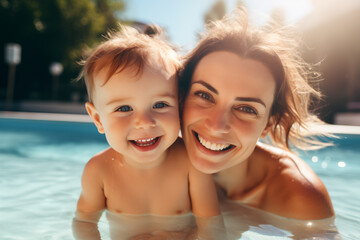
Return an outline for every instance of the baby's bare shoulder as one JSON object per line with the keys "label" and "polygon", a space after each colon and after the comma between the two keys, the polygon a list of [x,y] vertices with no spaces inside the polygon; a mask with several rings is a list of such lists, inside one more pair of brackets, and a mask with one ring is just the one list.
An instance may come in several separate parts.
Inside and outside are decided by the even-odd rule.
{"label": "baby's bare shoulder", "polygon": [[179,138],[169,147],[168,152],[169,150],[168,158],[173,162],[179,162],[182,164],[189,164],[189,159],[183,140],[180,138]]}
{"label": "baby's bare shoulder", "polygon": [[84,171],[98,172],[105,169],[107,165],[108,160],[111,155],[112,148],[108,148],[96,154],[87,162],[85,166]]}

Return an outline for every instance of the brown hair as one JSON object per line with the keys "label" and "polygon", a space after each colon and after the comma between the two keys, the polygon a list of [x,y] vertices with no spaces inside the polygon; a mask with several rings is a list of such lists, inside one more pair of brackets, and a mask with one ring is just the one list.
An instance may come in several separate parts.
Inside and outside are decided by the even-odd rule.
{"label": "brown hair", "polygon": [[273,104],[270,113],[269,121],[271,128],[268,135],[274,144],[289,151],[292,143],[297,147],[303,149],[319,148],[330,144],[317,140],[316,135],[328,135],[320,132],[315,133],[312,127],[314,123],[322,123],[318,118],[310,113],[308,108],[314,98],[320,98],[320,93],[310,86],[308,82],[309,78],[309,67],[301,58],[297,50],[298,46],[296,41],[284,34],[286,29],[257,28],[253,28],[248,24],[247,13],[242,9],[233,12],[221,20],[210,23],[196,46],[186,57],[182,68],[178,72],[179,94],[180,98],[181,112],[190,87],[193,73],[197,65],[202,58],[210,53],[217,51],[228,51],[236,54],[242,57],[252,59],[261,62],[270,69],[276,82],[276,87]]}
{"label": "brown hair", "polygon": [[77,80],[84,78],[87,90],[89,101],[93,100],[92,98],[94,81],[94,77],[99,71],[105,67],[109,67],[104,84],[108,81],[111,76],[122,71],[126,68],[133,67],[135,75],[141,74],[145,64],[146,65],[153,66],[153,65],[163,67],[165,71],[173,73],[179,68],[180,64],[177,53],[174,49],[166,40],[161,37],[162,32],[159,27],[154,25],[146,28],[147,30],[151,28],[151,34],[144,34],[129,26],[120,26],[120,31],[116,32],[109,32],[105,41],[100,44],[87,55],[80,63],[83,67],[82,70],[77,78]]}

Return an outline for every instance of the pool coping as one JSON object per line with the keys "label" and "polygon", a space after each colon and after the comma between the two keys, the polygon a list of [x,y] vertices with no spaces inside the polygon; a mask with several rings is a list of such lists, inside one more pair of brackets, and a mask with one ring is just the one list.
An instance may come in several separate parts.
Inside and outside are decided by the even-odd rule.
{"label": "pool coping", "polygon": [[[0,118],[17,119],[41,120],[50,121],[55,121],[78,122],[84,122],[88,123],[92,121],[89,115],[85,114],[77,114],[55,113],[29,112],[18,112],[4,111],[0,111]],[[337,134],[360,134],[360,126],[346,125],[328,124],[324,124],[317,127],[327,132]]]}
{"label": "pool coping", "polygon": [[92,122],[92,121],[89,115],[85,114],[75,114],[57,113],[53,113],[31,112],[18,112],[4,111],[0,111],[0,118],[17,119],[37,120],[54,121],[78,122]]}

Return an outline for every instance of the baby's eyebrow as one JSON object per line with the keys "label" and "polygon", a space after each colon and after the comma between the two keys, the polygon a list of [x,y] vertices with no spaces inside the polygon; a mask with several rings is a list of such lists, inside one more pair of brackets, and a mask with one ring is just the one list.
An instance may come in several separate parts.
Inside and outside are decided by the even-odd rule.
{"label": "baby's eyebrow", "polygon": [[116,98],[118,99],[113,99],[106,103],[106,105],[110,105],[118,102],[121,102],[129,100],[131,98]]}
{"label": "baby's eyebrow", "polygon": [[214,87],[207,83],[202,80],[198,80],[200,81],[195,81],[191,83],[194,84],[200,84],[207,88],[208,90],[218,95],[218,92]]}
{"label": "baby's eyebrow", "polygon": [[166,93],[157,95],[155,96],[159,97],[170,98],[174,98],[175,100],[176,96],[172,93]]}
{"label": "baby's eyebrow", "polygon": [[266,108],[266,105],[262,100],[258,98],[246,97],[237,97],[234,99],[238,101],[253,102],[260,103],[262,105]]}
{"label": "baby's eyebrow", "polygon": [[[106,105],[110,105],[118,102],[125,102],[131,100],[132,98],[128,97],[130,98],[121,98],[113,99],[107,103],[106,104]],[[168,98],[177,99],[175,95],[174,94],[169,92],[170,93],[166,93],[155,95],[155,97],[164,98]]]}

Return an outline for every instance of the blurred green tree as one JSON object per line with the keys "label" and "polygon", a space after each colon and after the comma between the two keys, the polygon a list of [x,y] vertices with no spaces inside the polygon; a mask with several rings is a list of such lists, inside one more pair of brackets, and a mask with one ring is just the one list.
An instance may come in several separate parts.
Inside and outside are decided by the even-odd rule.
{"label": "blurred green tree", "polygon": [[210,23],[208,22],[219,20],[223,18],[225,16],[226,12],[226,4],[224,0],[217,0],[208,11],[205,15],[204,18],[204,20],[205,24]]}
{"label": "blurred green tree", "polygon": [[52,62],[59,62],[63,64],[64,70],[59,79],[60,83],[59,87],[58,100],[70,100],[73,93],[84,90],[81,84],[72,83],[80,68],[76,63],[85,47],[94,45],[110,29],[117,28],[118,18],[125,8],[124,1],[111,0],[0,0],[0,53],[1,57],[0,64],[0,100],[5,99],[8,67],[4,60],[5,44],[12,42],[20,44],[22,48],[22,57],[21,64],[17,65],[14,96],[15,100],[30,99],[43,100],[52,99],[52,77],[49,71],[49,67]]}
{"label": "blurred green tree", "polygon": [[[204,23],[206,24],[212,21],[214,21],[219,20],[223,18],[227,12],[227,8],[226,3],[224,0],[217,0],[205,14],[204,17]],[[235,9],[246,9],[247,7],[243,1],[244,0],[237,0],[235,5],[234,8]]]}

